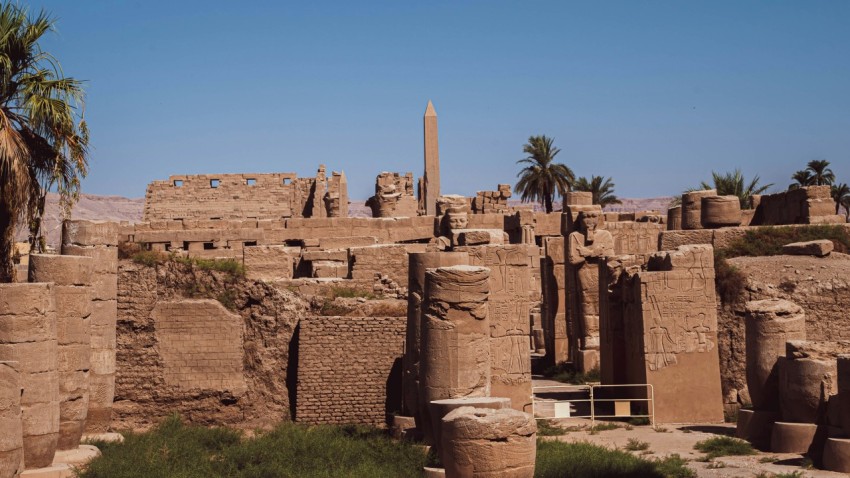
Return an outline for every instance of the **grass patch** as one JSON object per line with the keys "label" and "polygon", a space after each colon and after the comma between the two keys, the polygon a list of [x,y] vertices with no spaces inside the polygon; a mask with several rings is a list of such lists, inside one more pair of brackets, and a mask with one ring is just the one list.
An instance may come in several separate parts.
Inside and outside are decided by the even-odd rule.
{"label": "grass patch", "polygon": [[538,440],[537,460],[535,474],[535,478],[600,478],[604,477],[617,478],[691,478],[697,475],[685,466],[686,461],[675,455],[663,460],[647,460],[624,451],[610,449],[587,443],[567,443],[556,441]]}
{"label": "grass patch", "polygon": [[838,225],[809,225],[805,226],[776,226],[760,227],[747,230],[744,236],[732,242],[724,251],[727,257],[752,256],[769,256],[782,254],[782,246],[796,242],[803,242],[822,239],[828,239],[832,241],[835,247],[835,251],[845,253],[850,252],[850,234],[846,228]]}
{"label": "grass patch", "polygon": [[154,267],[165,262],[169,259],[167,255],[156,251],[151,251],[141,250],[134,253],[129,258],[135,263],[150,267]]}
{"label": "grass patch", "polygon": [[710,460],[717,457],[728,456],[733,456],[752,455],[757,453],[749,443],[743,440],[725,436],[708,439],[698,442],[693,447],[699,451],[707,454],[706,458]]}
{"label": "grass patch", "polygon": [[246,438],[238,431],[221,428],[207,428],[184,425],[179,418],[173,417],[146,433],[127,433],[123,443],[99,443],[103,455],[90,463],[86,470],[79,473],[79,478],[137,478],[160,477],[198,478],[321,477],[347,477],[358,478],[410,476],[419,476],[426,459],[425,454],[410,444],[391,440],[381,431],[363,427],[337,427],[325,426],[309,427],[288,423],[281,424],[271,431],[262,433],[251,439]]}
{"label": "grass patch", "polygon": [[548,368],[543,372],[544,377],[560,382],[576,385],[581,385],[600,381],[600,372],[598,368],[592,369],[586,373],[579,372],[575,370],[574,366],[566,362],[562,362],[554,366]]}
{"label": "grass patch", "polygon": [[547,419],[543,419],[541,420],[537,420],[537,432],[538,436],[561,436],[568,433],[570,431]]}
{"label": "grass patch", "polygon": [[627,443],[624,449],[628,451],[643,451],[649,449],[649,442],[642,441],[632,438],[630,438]]}
{"label": "grass patch", "polygon": [[199,269],[209,271],[215,271],[227,273],[234,276],[241,277],[245,276],[245,269],[242,263],[234,259],[208,259],[189,257],[171,256],[171,260],[182,264],[191,265]]}

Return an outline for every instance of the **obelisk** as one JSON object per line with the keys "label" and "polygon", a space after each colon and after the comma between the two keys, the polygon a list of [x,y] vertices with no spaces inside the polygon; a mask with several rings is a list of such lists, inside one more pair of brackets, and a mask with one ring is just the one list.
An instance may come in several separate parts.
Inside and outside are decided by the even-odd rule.
{"label": "obelisk", "polygon": [[432,216],[436,215],[436,205],[437,199],[440,195],[440,182],[439,159],[437,115],[431,101],[429,100],[424,117],[424,163],[425,168],[424,173],[424,197],[425,213]]}

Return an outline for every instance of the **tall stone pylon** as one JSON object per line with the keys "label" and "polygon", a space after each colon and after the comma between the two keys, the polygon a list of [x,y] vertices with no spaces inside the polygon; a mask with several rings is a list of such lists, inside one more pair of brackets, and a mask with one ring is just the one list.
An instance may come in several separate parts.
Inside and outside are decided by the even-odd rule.
{"label": "tall stone pylon", "polygon": [[425,213],[432,216],[436,215],[436,203],[437,199],[440,195],[440,174],[439,155],[437,114],[431,101],[429,100],[424,117],[424,164],[425,168],[424,173],[424,197]]}

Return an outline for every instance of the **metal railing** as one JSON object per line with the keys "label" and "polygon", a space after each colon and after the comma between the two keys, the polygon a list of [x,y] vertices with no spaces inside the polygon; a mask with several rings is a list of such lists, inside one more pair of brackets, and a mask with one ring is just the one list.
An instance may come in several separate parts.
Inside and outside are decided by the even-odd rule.
{"label": "metal railing", "polygon": [[[592,428],[597,418],[648,418],[652,427],[656,428],[655,420],[654,387],[650,384],[614,384],[608,385],[592,384],[584,385],[549,385],[532,387],[532,414],[535,419],[562,418],[590,418]],[[567,404],[571,408],[573,404],[589,403],[590,415],[577,415],[571,413],[567,416],[557,417],[537,417],[538,392],[544,393],[548,391],[553,394],[578,393],[587,393],[589,398],[572,398],[565,400],[546,401],[545,403],[552,403],[557,410],[557,403]],[[634,398],[630,396],[611,398],[598,398],[594,392],[598,389],[615,389],[634,388],[637,387],[645,388],[646,398]],[[601,415],[596,413],[596,403],[615,403],[615,415]],[[647,402],[647,414],[631,414],[631,402]],[[628,403],[629,414],[616,413],[616,402]]]}

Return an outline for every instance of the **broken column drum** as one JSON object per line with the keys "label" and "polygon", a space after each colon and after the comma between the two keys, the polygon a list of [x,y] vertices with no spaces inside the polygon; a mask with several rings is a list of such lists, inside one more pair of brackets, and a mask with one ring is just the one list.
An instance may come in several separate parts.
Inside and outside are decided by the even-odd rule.
{"label": "broken column drum", "polygon": [[[22,430],[25,465],[27,469],[47,467],[52,463],[57,446],[59,434],[59,389],[57,370],[56,312],[53,283],[20,283],[16,284],[0,284],[0,361],[17,361],[20,374],[20,387],[24,389],[20,399],[22,419]],[[6,435],[7,431],[3,429],[1,434]]]}
{"label": "broken column drum", "polygon": [[91,279],[93,258],[78,256],[45,255],[30,255],[29,278],[31,282],[54,282],[55,289],[57,320],[59,397],[60,403],[60,433],[58,445],[59,451],[78,448],[85,426],[89,399],[90,339]]}
{"label": "broken column drum", "polygon": [[682,206],[676,206],[668,209],[667,220],[667,230],[679,230],[683,228],[681,226],[682,222]]}
{"label": "broken column drum", "polygon": [[790,422],[816,424],[820,423],[826,412],[826,407],[829,396],[837,394],[837,367],[835,357],[822,348],[830,343],[802,341],[786,342],[786,358],[781,361],[779,369],[779,400],[783,422]]}
{"label": "broken column drum", "polygon": [[536,453],[536,423],[532,415],[511,409],[484,409],[468,407],[461,407],[445,416],[442,423],[441,454],[447,478],[461,477],[466,478],[530,478],[534,476]]}
{"label": "broken column drum", "polygon": [[779,398],[777,361],[779,357],[784,357],[786,352],[786,342],[790,340],[805,340],[805,314],[800,306],[788,301],[779,299],[770,299],[748,302],[745,306],[746,368],[747,384],[754,410],[779,411]]}
{"label": "broken column drum", "polygon": [[682,195],[682,208],[681,229],[689,230],[690,229],[703,229],[701,219],[702,197],[717,196],[717,191],[713,189],[711,190],[702,190],[687,192]]}
{"label": "broken column drum", "polygon": [[424,300],[425,278],[425,273],[427,269],[449,266],[468,264],[468,257],[467,253],[449,252],[427,252],[423,253],[412,253],[407,256],[409,262],[407,323],[405,353],[403,357],[403,397],[404,413],[415,418],[418,416],[418,402],[421,335],[420,331],[422,306]]}
{"label": "broken column drum", "polygon": [[425,301],[422,313],[420,360],[420,384],[419,407],[426,440],[433,440],[429,426],[430,417],[427,408],[431,401],[443,399],[469,397],[485,397],[490,395],[490,336],[488,312],[489,278],[490,272],[488,268],[461,265],[427,270],[425,274]]}
{"label": "broken column drum", "polygon": [[739,226],[742,220],[740,202],[737,196],[730,195],[726,196],[710,196],[701,198],[701,223],[704,228],[714,228]]}
{"label": "broken column drum", "polygon": [[109,431],[115,387],[116,324],[117,316],[117,252],[118,224],[114,222],[75,220],[67,220],[63,222],[62,254],[92,257],[92,297],[90,321],[91,353],[90,357],[91,365],[89,376],[89,402],[85,431],[98,433]]}

